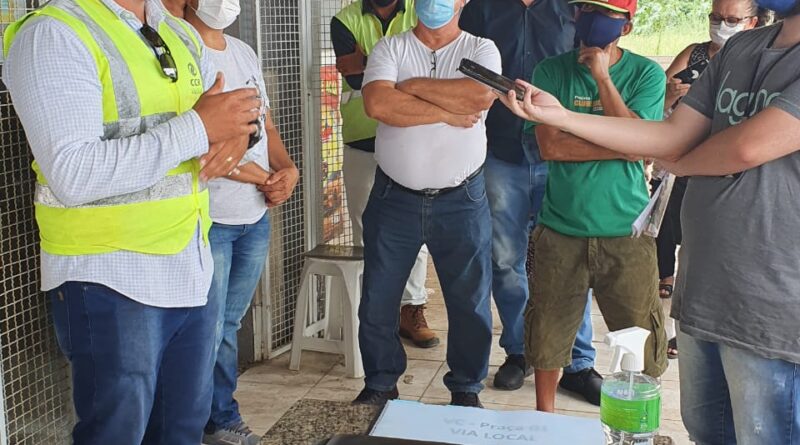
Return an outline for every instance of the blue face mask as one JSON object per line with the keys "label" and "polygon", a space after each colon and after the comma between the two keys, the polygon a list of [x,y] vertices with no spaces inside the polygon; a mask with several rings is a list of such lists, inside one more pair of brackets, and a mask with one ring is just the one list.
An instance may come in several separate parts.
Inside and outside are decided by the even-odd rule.
{"label": "blue face mask", "polygon": [[591,12],[581,12],[576,23],[576,38],[586,46],[604,48],[619,38],[622,34],[623,29],[629,20],[622,18],[612,18],[596,10]]}
{"label": "blue face mask", "polygon": [[438,29],[446,25],[452,20],[455,15],[455,0],[417,0],[415,7],[418,18],[427,28],[434,29]]}
{"label": "blue face mask", "polygon": [[798,0],[756,0],[757,5],[760,7],[770,9],[780,14],[786,14],[791,12],[798,4]]}

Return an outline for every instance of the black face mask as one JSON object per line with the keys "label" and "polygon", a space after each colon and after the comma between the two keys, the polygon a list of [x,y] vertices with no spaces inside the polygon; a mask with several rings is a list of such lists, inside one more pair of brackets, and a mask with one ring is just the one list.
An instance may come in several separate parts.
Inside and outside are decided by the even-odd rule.
{"label": "black face mask", "polygon": [[395,0],[371,0],[374,6],[380,8],[386,7],[392,4]]}

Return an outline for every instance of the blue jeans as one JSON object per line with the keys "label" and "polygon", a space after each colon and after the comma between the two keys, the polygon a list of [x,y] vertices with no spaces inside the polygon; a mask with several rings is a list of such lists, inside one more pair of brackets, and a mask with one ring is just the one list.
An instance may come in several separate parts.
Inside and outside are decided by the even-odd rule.
{"label": "blue jeans", "polygon": [[270,223],[266,213],[257,223],[246,225],[226,225],[213,223],[209,236],[214,262],[214,274],[209,294],[209,304],[214,304],[218,311],[216,338],[217,351],[213,374],[213,399],[211,405],[211,415],[205,430],[209,433],[237,424],[242,420],[237,401],[233,398],[237,386],[238,366],[238,350],[237,333],[241,326],[241,320],[246,315],[265,265],[269,245]]}
{"label": "blue jeans", "polygon": [[60,348],[71,364],[74,406],[78,420],[71,435],[75,445],[197,445],[201,441],[204,424],[209,415],[211,388],[208,382],[211,377],[215,314],[211,306],[166,309],[143,305],[102,285],[78,282],[69,282],[47,293],[51,300],[55,330]]}
{"label": "blue jeans", "polygon": [[800,443],[800,365],[781,360],[767,359],[745,350],[716,343],[699,340],[679,330],[681,405],[682,418],[692,440],[699,445],[731,445],[735,444],[752,445],[771,444],[796,445]]}
{"label": "blue jeans", "polygon": [[[530,233],[536,223],[544,196],[547,182],[547,164],[534,156],[534,162],[525,160],[519,165],[506,162],[497,158],[489,152],[485,167],[487,191],[492,216],[493,240],[492,268],[493,274],[493,294],[503,326],[500,344],[509,355],[524,354],[524,314],[529,296],[529,290],[525,264]],[[575,373],[594,366],[596,352],[592,345],[591,293],[587,302],[585,315],[573,348],[573,363],[564,372]]]}
{"label": "blue jeans", "polygon": [[406,356],[398,334],[401,297],[420,248],[425,243],[433,259],[443,292],[449,321],[447,361],[450,371],[444,376],[444,383],[451,392],[480,392],[483,388],[482,381],[487,375],[492,336],[492,319],[490,305],[491,267],[491,222],[483,175],[479,175],[457,189],[434,197],[423,196],[400,189],[379,169],[363,218],[364,229],[365,265],[362,300],[359,309],[360,328],[359,337],[367,388],[379,391],[389,391],[395,387],[398,379],[406,371]]}

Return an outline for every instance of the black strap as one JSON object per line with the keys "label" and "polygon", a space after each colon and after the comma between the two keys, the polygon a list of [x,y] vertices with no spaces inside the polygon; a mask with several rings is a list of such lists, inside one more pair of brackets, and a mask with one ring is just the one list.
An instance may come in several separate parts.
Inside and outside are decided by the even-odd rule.
{"label": "black strap", "polygon": [[418,190],[409,188],[402,185],[391,179],[383,170],[378,167],[381,172],[392,184],[397,189],[416,195],[428,197],[433,197],[446,194],[466,186],[473,180],[483,172],[484,167],[481,166],[461,183],[456,186],[437,189],[426,189]]}

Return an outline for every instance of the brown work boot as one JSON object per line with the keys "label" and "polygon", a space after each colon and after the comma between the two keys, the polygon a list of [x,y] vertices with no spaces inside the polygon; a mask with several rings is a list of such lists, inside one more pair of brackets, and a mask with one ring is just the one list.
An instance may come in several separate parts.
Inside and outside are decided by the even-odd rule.
{"label": "brown work boot", "polygon": [[437,346],[440,341],[434,332],[428,326],[424,314],[425,305],[404,305],[401,310],[400,326],[399,330],[400,336],[411,340],[414,345],[421,348],[431,348]]}

